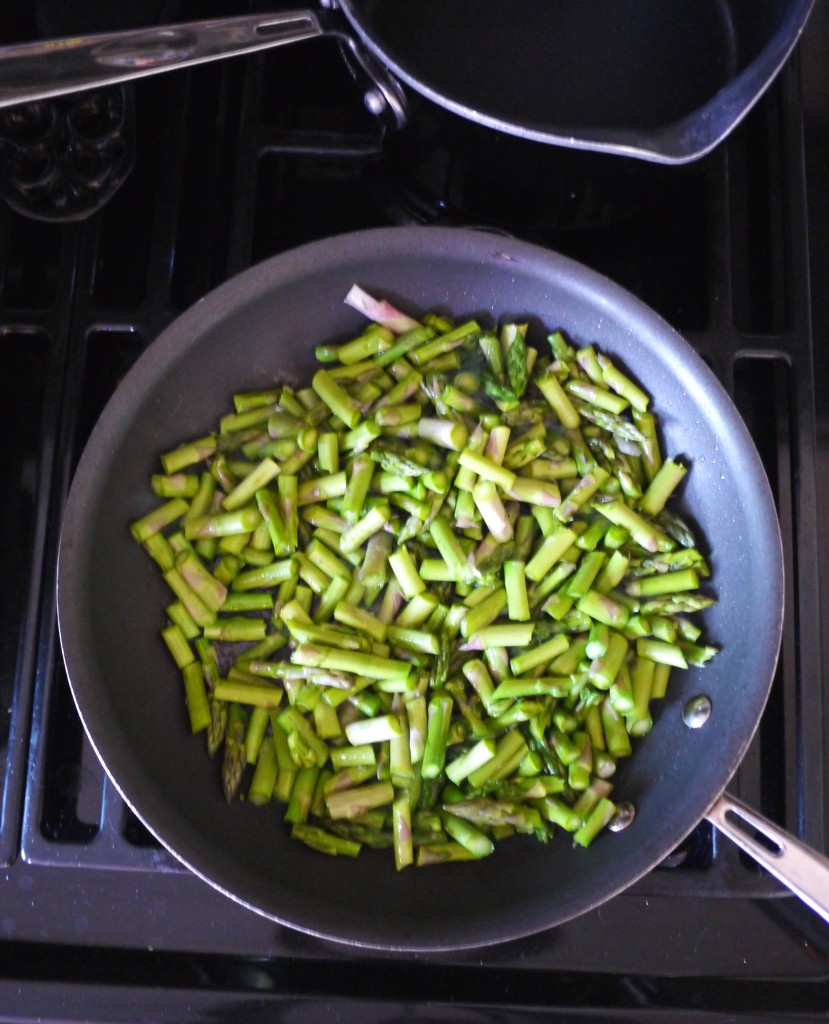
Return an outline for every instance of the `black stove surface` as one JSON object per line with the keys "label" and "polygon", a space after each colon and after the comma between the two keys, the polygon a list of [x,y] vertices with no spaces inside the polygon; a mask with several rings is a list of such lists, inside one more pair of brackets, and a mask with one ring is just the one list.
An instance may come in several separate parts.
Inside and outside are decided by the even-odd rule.
{"label": "black stove surface", "polygon": [[[80,725],[63,670],[55,622],[54,577],[61,512],[78,456],[98,414],[133,361],[171,320],[212,288],[253,263],[312,239],[363,227],[407,223],[463,224],[503,231],[565,253],[605,273],[655,307],[701,353],[732,395],[750,428],[773,485],[788,571],[782,656],[760,730],[730,789],[817,849],[829,850],[829,794],[824,759],[829,747],[826,559],[829,552],[829,65],[829,2],[820,1],[793,60],[743,125],[708,158],[679,169],[541,147],[470,125],[412,96],[410,123],[392,133],[363,106],[364,83],[348,67],[335,40],[323,40],[153,79],[22,117],[0,116],[0,400],[7,482],[0,520],[0,556],[5,584],[0,602],[0,1018],[72,1020],[328,1020],[703,1020],[823,1019],[829,1006],[829,927],[705,823],[649,877],[590,914],[530,939],[458,954],[386,956],[325,943],[278,926],[238,906],[190,874],[145,831],[106,778]],[[228,11],[200,3],[154,6],[150,16],[199,17]],[[25,38],[29,21],[0,16],[6,39]]]}

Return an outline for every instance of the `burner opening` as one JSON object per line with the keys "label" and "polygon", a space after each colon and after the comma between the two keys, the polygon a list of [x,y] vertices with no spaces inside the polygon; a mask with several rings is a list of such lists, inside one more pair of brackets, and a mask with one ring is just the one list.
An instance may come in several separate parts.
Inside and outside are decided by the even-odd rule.
{"label": "burner opening", "polygon": [[707,822],[700,822],[679,846],[660,863],[659,869],[667,869],[704,870],[710,866],[714,855],[713,832],[711,825]]}
{"label": "burner opening", "polygon": [[13,309],[44,310],[52,306],[57,297],[61,267],[62,232],[58,225],[35,221],[13,214],[7,218],[7,235],[4,246],[4,258],[0,265],[0,303]]}
{"label": "burner opening", "polygon": [[260,160],[257,171],[252,257],[254,262],[301,244],[334,234],[388,224],[374,193],[367,193],[364,176],[376,157],[370,152],[360,157],[353,152],[339,155],[333,146],[330,151],[306,155],[268,152]]}
{"label": "burner opening", "polygon": [[51,841],[73,843],[87,843],[92,841],[100,829],[99,810],[103,770],[87,741],[76,711],[60,656],[60,651],[55,650],[56,669],[47,725],[46,752],[42,793],[40,827],[43,835]]}
{"label": "burner opening", "polygon": [[101,327],[88,334],[84,355],[84,377],[76,420],[78,427],[74,438],[76,458],[80,456],[81,451],[94,425],[107,402],[144,347],[144,340],[137,332]]}
{"label": "burner opening", "polygon": [[666,168],[629,159],[562,149],[507,136],[422,104],[414,104],[410,125],[386,141],[381,184],[395,222],[489,225],[563,253],[615,279],[653,306],[679,330],[702,331],[709,325],[709,186],[704,167]]}
{"label": "burner opening", "polygon": [[786,687],[786,680],[796,679],[795,642],[791,609],[792,587],[796,586],[795,571],[796,530],[793,510],[795,489],[793,455],[796,450],[792,425],[791,370],[784,359],[743,357],[736,360],[734,366],[734,400],[752,436],[767,474],[779,516],[788,586],[781,653],[759,732],[740,771],[740,776],[743,795],[767,816],[785,828],[792,808],[787,807],[787,791],[796,775],[793,761],[796,744],[794,733],[797,694],[792,686]]}
{"label": "burner opening", "polygon": [[231,225],[246,197],[234,191],[234,171],[238,129],[233,128],[239,120],[241,68],[231,61],[199,68],[189,77],[178,101],[184,113],[179,129],[183,137],[181,175],[186,187],[176,189],[170,197],[175,234],[170,286],[173,303],[179,310],[189,306],[226,277]]}
{"label": "burner opening", "polygon": [[24,620],[33,566],[36,502],[39,485],[41,432],[51,345],[47,335],[31,332],[0,331],[0,426],[3,436],[14,440],[6,447],[6,462],[4,499],[0,508],[0,563],[3,567],[4,599],[0,604],[0,751],[5,751],[8,740],[15,694],[19,684],[19,662],[22,655],[21,640],[26,624]]}
{"label": "burner opening", "polygon": [[[340,134],[377,132],[377,121],[365,110],[359,81],[340,51],[340,44],[334,39],[318,39],[288,46],[260,55],[258,69],[260,80],[257,84],[261,107],[260,114],[263,126],[268,129],[330,132]],[[325,75],[318,74],[322,62],[327,70]],[[362,85],[368,86],[367,78]]]}
{"label": "burner opening", "polygon": [[147,195],[149,184],[142,176],[140,162],[134,173],[124,186],[110,201],[100,214],[95,260],[93,288],[93,299],[99,307],[132,310],[141,306],[147,295],[151,243],[150,224],[147,207],[150,201]]}
{"label": "burner opening", "polygon": [[133,812],[125,806],[123,825],[123,836],[128,843],[139,848],[160,849],[162,844],[154,837]]}
{"label": "burner opening", "polygon": [[[59,842],[90,842],[99,830],[103,770],[86,737],[72,698],[59,647],[55,638],[53,689],[46,726],[45,759],[40,827],[45,838]],[[88,334],[83,354],[84,376],[75,417],[74,454],[76,460],[107,401],[142,349],[141,336],[132,332],[99,328]]]}
{"label": "burner opening", "polygon": [[791,198],[782,147],[773,143],[781,134],[779,98],[773,93],[767,101],[757,106],[742,127],[743,146],[734,146],[730,154],[729,204],[731,213],[730,234],[730,253],[732,284],[732,312],[734,325],[746,334],[783,334],[791,325],[791,296],[789,292],[787,270],[792,260],[789,231]]}

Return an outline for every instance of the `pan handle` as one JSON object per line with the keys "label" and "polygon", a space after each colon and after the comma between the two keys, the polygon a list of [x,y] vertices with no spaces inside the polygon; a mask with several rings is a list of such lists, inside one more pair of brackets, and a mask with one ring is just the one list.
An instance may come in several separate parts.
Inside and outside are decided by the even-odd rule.
{"label": "pan handle", "polygon": [[825,920],[829,922],[829,859],[780,828],[739,800],[724,793],[709,810],[706,819],[779,880]]}
{"label": "pan handle", "polygon": [[0,108],[128,81],[174,69],[268,49],[320,36],[326,32],[315,14],[307,9],[273,14],[234,17],[28,43],[0,48]]}

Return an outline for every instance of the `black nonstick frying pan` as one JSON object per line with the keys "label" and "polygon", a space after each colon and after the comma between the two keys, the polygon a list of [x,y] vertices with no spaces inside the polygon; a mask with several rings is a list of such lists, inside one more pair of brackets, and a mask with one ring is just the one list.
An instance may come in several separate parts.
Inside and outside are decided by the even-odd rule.
{"label": "black nonstick frying pan", "polygon": [[623,154],[666,163],[690,162],[711,150],[741,121],[780,70],[804,28],[814,0],[580,0],[323,0],[319,9],[243,17],[9,47],[0,52],[0,106],[139,77],[175,68],[325,35],[339,37],[376,84],[366,95],[371,110],[390,112],[393,123],[401,124],[407,116],[401,82],[458,114],[502,131],[544,143]]}
{"label": "black nonstick frying pan", "polygon": [[[763,468],[740,416],[711,372],[676,332],[632,295],[585,267],[535,246],[467,229],[385,228],[329,238],[273,258],[230,280],[181,316],[150,346],[123,380],[92,433],[71,487],[60,542],[58,590],[60,637],[72,691],[90,740],[119,791],[149,829],[192,870],[239,902],[281,923],[330,939],[383,949],[434,950],[491,944],[548,929],[607,900],[654,867],[707,815],[759,858],[764,848],[727,820],[751,813],[721,796],[760,721],[778,657],[783,611],[783,566],[777,516]],[[310,379],[315,344],[353,336],[366,322],[342,300],[353,282],[415,314],[436,308],[492,323],[512,317],[530,321],[530,336],[542,343],[549,329],[561,327],[578,343],[594,342],[613,355],[651,393],[663,427],[665,449],[690,461],[682,506],[708,544],[718,603],[704,614],[705,633],[722,651],[706,668],[674,673],[651,730],[614,778],[614,799],[632,801],[638,813],[626,831],[605,833],[585,851],[562,836],[545,846],[526,836],[502,843],[486,861],[396,872],[391,857],[369,851],[348,863],[317,855],[290,839],[279,814],[239,802],[225,804],[215,764],[206,757],[203,738],[190,736],[178,673],[158,635],[169,595],[155,567],[129,534],[129,524],[152,506],[147,484],[160,452],[208,431],[235,391],[283,380],[296,386]],[[764,860],[803,896],[826,914],[828,862],[777,832],[782,855]],[[685,722],[690,701],[707,695],[713,710],[705,725],[691,729]]]}

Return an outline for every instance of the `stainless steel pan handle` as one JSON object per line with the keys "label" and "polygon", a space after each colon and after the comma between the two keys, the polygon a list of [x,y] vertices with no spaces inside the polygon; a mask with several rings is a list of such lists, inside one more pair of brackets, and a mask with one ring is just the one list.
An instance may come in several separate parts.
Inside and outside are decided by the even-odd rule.
{"label": "stainless steel pan handle", "polygon": [[[724,794],[709,810],[706,816],[707,820],[785,885],[825,920],[829,922],[829,859],[801,842],[734,797]],[[758,841],[761,836],[765,843]]]}
{"label": "stainless steel pan handle", "polygon": [[322,35],[323,29],[316,15],[308,10],[271,15],[246,16],[84,36],[16,45],[0,49],[0,108],[123,82],[171,70],[288,44]]}
{"label": "stainless steel pan handle", "polygon": [[397,123],[402,123],[405,117],[401,91],[395,82],[339,28],[324,23],[318,15],[308,10],[235,17],[29,43],[0,48],[0,108],[118,83],[193,65],[256,52],[328,34],[335,35],[347,44],[375,85],[366,96],[367,105],[377,114],[381,105],[387,107]]}

